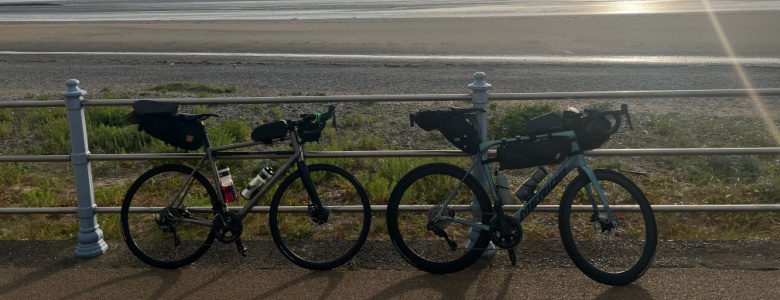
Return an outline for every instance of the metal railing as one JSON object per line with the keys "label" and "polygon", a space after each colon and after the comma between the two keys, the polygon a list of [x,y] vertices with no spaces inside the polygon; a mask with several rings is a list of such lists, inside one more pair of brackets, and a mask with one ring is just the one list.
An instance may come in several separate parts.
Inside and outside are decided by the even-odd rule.
{"label": "metal railing", "polygon": [[[67,81],[67,89],[61,93],[66,100],[36,101],[10,101],[0,102],[0,108],[45,107],[67,107],[71,137],[72,154],[68,155],[34,155],[0,156],[0,162],[70,162],[74,167],[78,207],[34,208],[0,208],[0,214],[77,214],[80,220],[79,243],[75,253],[81,257],[93,257],[103,254],[107,248],[95,217],[99,213],[119,213],[119,207],[97,207],[94,200],[90,161],[178,159],[197,159],[202,156],[196,153],[168,154],[93,154],[88,151],[83,107],[88,106],[115,106],[130,105],[136,100],[85,100],[86,91],[80,89],[78,80],[72,79]],[[487,94],[492,86],[485,82],[485,74],[477,71],[474,75],[474,82],[468,85],[472,94],[377,95],[266,97],[208,98],[170,98],[156,100],[186,104],[248,104],[303,103],[366,102],[407,102],[460,101],[471,100],[474,107],[487,108],[488,99],[505,101],[512,100],[609,99],[643,98],[696,97],[737,97],[753,95],[762,96],[780,96],[780,89],[728,90],[676,90],[654,91],[612,91],[533,93],[505,93]],[[669,149],[606,149],[586,151],[588,156],[669,156],[694,155],[780,155],[780,147],[764,147],[760,148],[701,148]],[[419,157],[466,156],[461,151],[437,150],[398,150],[394,151],[308,151],[308,157],[332,158],[377,157]],[[731,205],[653,205],[654,211],[665,212],[757,212],[780,211],[780,204],[754,205],[735,204]],[[482,113],[478,115],[483,141],[486,137],[486,116]],[[557,212],[558,205],[539,205],[537,211]],[[280,158],[273,155],[246,156],[246,158]],[[252,212],[268,212],[268,207],[256,207]],[[387,208],[382,205],[375,205],[371,208],[376,211],[383,211]],[[517,210],[521,206],[511,205],[506,208]]]}

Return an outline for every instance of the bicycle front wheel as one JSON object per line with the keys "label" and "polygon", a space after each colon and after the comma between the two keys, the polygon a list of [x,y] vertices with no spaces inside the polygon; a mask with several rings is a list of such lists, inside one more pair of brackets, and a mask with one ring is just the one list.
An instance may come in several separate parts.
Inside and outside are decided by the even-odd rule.
{"label": "bicycle front wheel", "polygon": [[[395,246],[405,259],[418,268],[431,273],[442,274],[457,272],[473,264],[485,250],[489,242],[489,232],[472,228],[472,226],[450,221],[435,220],[435,218],[447,199],[454,194],[452,201],[444,210],[443,214],[460,219],[472,220],[476,215],[481,217],[481,224],[489,224],[492,212],[487,193],[476,178],[461,168],[447,164],[435,163],[419,167],[411,171],[402,178],[392,192],[388,206],[387,217],[387,224],[390,237]],[[443,237],[434,232],[438,230],[445,232],[448,239],[455,243],[455,248]],[[472,205],[473,200],[477,205]]]}
{"label": "bicycle front wheel", "polygon": [[593,170],[603,191],[610,210],[617,222],[617,227],[613,226],[608,214],[591,181],[586,174],[581,174],[572,181],[563,194],[559,212],[559,230],[566,251],[576,266],[586,275],[598,282],[610,285],[624,285],[632,282],[641,277],[649,267],[653,259],[657,244],[657,231],[653,211],[643,192],[628,178],[616,172],[607,170]]}
{"label": "bicycle front wheel", "polygon": [[183,165],[162,165],[145,172],[129,187],[123,202],[120,215],[123,236],[126,243],[132,253],[145,263],[158,268],[172,269],[184,266],[193,262],[202,256],[210,247],[215,237],[210,226],[188,222],[194,220],[209,221],[213,219],[212,203],[217,201],[216,191],[203,174]]}
{"label": "bicycle front wheel", "polygon": [[270,209],[269,222],[271,232],[276,245],[286,258],[304,268],[315,270],[328,270],[342,265],[355,256],[366,240],[370,229],[371,211],[368,196],[360,182],[349,172],[339,167],[325,164],[317,164],[308,166],[316,191],[325,210],[321,211],[315,208],[303,183],[300,171],[292,173],[280,185],[273,198]]}

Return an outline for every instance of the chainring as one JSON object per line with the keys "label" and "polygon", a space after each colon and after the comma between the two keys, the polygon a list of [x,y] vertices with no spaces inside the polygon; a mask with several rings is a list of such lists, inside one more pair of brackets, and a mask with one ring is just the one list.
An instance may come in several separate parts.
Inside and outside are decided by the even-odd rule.
{"label": "chainring", "polygon": [[214,233],[217,240],[224,243],[230,243],[236,241],[241,235],[243,231],[243,223],[240,217],[236,213],[232,212],[226,212],[223,216],[225,221],[223,224],[223,219],[218,214],[214,216],[212,230]]}
{"label": "chainring", "polygon": [[[508,249],[516,247],[521,241],[523,236],[522,225],[517,220],[510,216],[502,215],[498,216],[494,216],[491,220],[490,231],[490,238],[494,245],[504,249]],[[509,227],[509,230],[507,234],[502,234],[497,217],[505,218],[504,219]]]}

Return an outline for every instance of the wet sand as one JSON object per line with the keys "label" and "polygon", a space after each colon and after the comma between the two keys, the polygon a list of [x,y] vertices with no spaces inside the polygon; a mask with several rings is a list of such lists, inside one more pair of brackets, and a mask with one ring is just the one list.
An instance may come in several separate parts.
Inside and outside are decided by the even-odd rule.
{"label": "wet sand", "polygon": [[717,21],[735,54],[744,57],[776,57],[780,51],[780,39],[775,38],[780,30],[780,11],[761,12],[728,12],[716,13],[714,19],[705,13],[658,14],[632,15],[596,15],[484,18],[430,19],[370,19],[259,21],[177,21],[32,23],[0,23],[0,51],[76,51],[274,53],[378,54],[473,55],[652,55],[675,56],[727,56],[722,39],[718,36],[713,20]]}

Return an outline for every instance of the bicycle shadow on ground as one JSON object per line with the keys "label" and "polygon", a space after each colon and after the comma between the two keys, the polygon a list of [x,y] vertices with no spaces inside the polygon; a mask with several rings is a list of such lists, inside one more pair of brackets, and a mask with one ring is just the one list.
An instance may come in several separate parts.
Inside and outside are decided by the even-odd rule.
{"label": "bicycle shadow on ground", "polygon": [[[208,276],[203,276],[195,280],[187,276],[183,276],[185,270],[173,270],[151,269],[139,273],[115,277],[105,281],[95,281],[91,287],[77,290],[72,293],[63,295],[63,299],[90,298],[99,295],[108,295],[117,296],[121,295],[151,299],[161,299],[170,298],[187,299],[197,295],[199,291],[209,289],[208,283],[213,281],[228,274],[231,270],[224,270],[220,272],[215,272]],[[145,288],[141,291],[137,290],[139,286]]]}
{"label": "bicycle shadow on ground", "polygon": [[46,280],[46,279],[55,275],[57,270],[59,270],[73,267],[77,265],[79,261],[73,259],[56,260],[43,269],[39,269],[30,273],[25,274],[24,276],[18,277],[13,280],[0,284],[0,296],[7,295],[24,288],[31,283]]}
{"label": "bicycle shadow on ground", "polygon": [[[184,276],[185,270],[175,270],[124,268],[109,268],[96,272],[91,267],[83,268],[84,260],[76,257],[67,257],[53,261],[48,264],[33,266],[33,270],[0,285],[0,298],[6,297],[15,298],[20,295],[31,295],[48,296],[65,299],[90,298],[106,296],[115,297],[123,297],[157,299],[174,297],[185,298],[195,295],[201,290],[209,288],[208,283],[217,280],[232,270],[227,269],[216,272],[202,272],[194,281],[191,276]],[[20,272],[25,272],[23,267],[18,267]]]}
{"label": "bicycle shadow on ground", "polygon": [[382,300],[387,299],[413,299],[417,298],[446,299],[503,299],[507,296],[500,291],[506,291],[513,280],[513,273],[503,270],[499,271],[486,269],[481,270],[465,270],[457,273],[445,275],[432,274],[421,271],[421,274],[401,281],[373,295],[370,299]]}
{"label": "bicycle shadow on ground", "polygon": [[[320,299],[330,298],[335,295],[335,291],[343,280],[346,273],[335,271],[309,271],[308,273],[292,278],[265,292],[258,295],[254,295],[254,299],[270,299],[287,297],[291,296],[290,291],[303,290],[310,291],[315,290],[321,292],[320,296],[310,295],[305,296]],[[324,279],[327,282],[320,282]]]}
{"label": "bicycle shadow on ground", "polygon": [[649,292],[642,287],[634,283],[628,285],[612,287],[608,289],[595,298],[597,300],[621,300],[625,299],[642,300],[648,300],[653,299]]}

